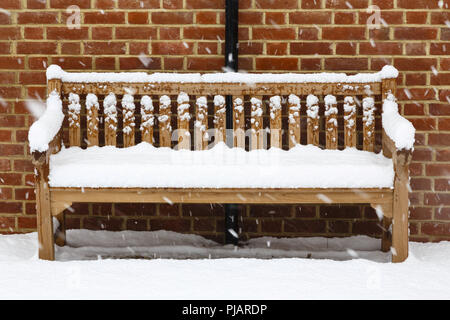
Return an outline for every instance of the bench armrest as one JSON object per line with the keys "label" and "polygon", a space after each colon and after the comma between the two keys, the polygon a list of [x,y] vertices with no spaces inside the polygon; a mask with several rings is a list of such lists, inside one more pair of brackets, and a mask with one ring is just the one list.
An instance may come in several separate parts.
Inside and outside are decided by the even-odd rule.
{"label": "bench armrest", "polygon": [[58,135],[64,119],[64,115],[62,111],[62,102],[59,95],[55,90],[49,96],[47,100],[47,107],[43,115],[36,121],[32,125],[29,130],[28,136],[30,151],[33,155],[33,159],[40,158],[39,154],[43,154],[47,152],[55,139]]}
{"label": "bench armrest", "polygon": [[391,140],[392,144],[387,143],[387,147],[389,148],[391,152],[403,150],[413,150],[415,132],[415,128],[410,121],[400,115],[398,111],[398,105],[396,102],[395,96],[390,93],[383,102],[382,113],[382,121],[383,133]]}

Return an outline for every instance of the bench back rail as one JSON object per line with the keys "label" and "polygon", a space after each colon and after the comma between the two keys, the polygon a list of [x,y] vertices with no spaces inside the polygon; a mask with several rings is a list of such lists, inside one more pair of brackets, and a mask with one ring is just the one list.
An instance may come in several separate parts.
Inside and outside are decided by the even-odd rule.
{"label": "bench back rail", "polygon": [[179,149],[204,150],[226,139],[225,107],[225,95],[231,95],[233,103],[233,146],[252,150],[272,147],[291,148],[298,144],[311,144],[329,149],[357,148],[369,151],[381,151],[381,115],[380,110],[383,87],[388,87],[391,92],[395,91],[395,80],[391,79],[370,83],[260,83],[256,84],[236,83],[107,83],[78,83],[63,82],[59,79],[51,79],[48,87],[59,87],[63,99],[68,122],[68,146],[78,146],[109,145],[123,147],[128,147],[143,141],[162,147],[174,147]]}

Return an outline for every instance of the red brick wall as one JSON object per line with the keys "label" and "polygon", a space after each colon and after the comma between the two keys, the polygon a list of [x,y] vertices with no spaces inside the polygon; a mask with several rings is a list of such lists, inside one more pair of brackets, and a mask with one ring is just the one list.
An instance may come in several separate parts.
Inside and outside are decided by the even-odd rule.
{"label": "red brick wall", "polygon": [[[449,0],[443,0],[441,9],[437,0],[240,0],[240,69],[251,71],[342,71],[347,72],[376,71],[386,64],[394,64],[400,71],[398,96],[403,114],[414,123],[417,130],[417,140],[411,171],[411,240],[432,241],[450,238],[450,197],[449,188],[450,156],[450,60],[447,53],[450,49]],[[45,67],[53,63],[74,71],[146,70],[151,71],[221,71],[224,49],[224,0],[0,0],[0,7],[6,10],[0,12],[0,149],[0,233],[33,231],[36,225],[32,167],[28,156],[27,131],[33,120],[25,106],[26,98],[46,97]],[[73,228],[154,230],[160,228],[199,233],[212,238],[221,239],[223,235],[223,208],[218,205],[189,206],[84,204],[75,206],[67,214],[68,225]],[[367,206],[243,206],[240,221],[244,237],[262,235],[322,235],[381,234],[376,215]],[[365,11],[369,5],[378,5],[385,23],[380,29],[368,30],[366,22],[370,14]],[[81,29],[68,30],[66,7],[76,4],[81,10]],[[151,61],[146,68],[139,59],[141,52],[151,57]]]}

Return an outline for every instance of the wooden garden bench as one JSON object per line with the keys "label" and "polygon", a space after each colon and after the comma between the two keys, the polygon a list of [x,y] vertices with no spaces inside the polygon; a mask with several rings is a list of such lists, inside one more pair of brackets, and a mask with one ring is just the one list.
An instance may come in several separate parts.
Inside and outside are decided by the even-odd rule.
{"label": "wooden garden bench", "polygon": [[[395,99],[397,70],[389,65],[377,73],[348,76],[344,74],[250,74],[228,73],[216,74],[68,73],[54,64],[47,69],[48,89],[47,111],[30,129],[29,140],[36,176],[37,209],[40,259],[54,260],[54,244],[65,245],[64,210],[74,202],[193,203],[253,203],[257,204],[332,203],[369,203],[383,218],[382,251],[392,249],[394,263],[406,260],[408,253],[408,171],[414,140],[414,129],[410,122],[400,116]],[[233,148],[226,147],[226,96],[232,96]],[[59,226],[55,236],[52,217],[57,217]]]}

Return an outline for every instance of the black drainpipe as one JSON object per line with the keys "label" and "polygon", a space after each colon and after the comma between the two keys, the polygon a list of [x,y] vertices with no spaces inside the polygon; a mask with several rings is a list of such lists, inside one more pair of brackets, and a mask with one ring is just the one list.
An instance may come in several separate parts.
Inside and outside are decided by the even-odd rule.
{"label": "black drainpipe", "polygon": [[[238,68],[238,12],[239,0],[226,0],[225,14],[226,18],[225,31],[225,65],[226,71],[232,71],[237,72]],[[236,204],[225,204],[225,243],[237,245],[239,240],[238,236],[239,232],[238,227],[238,220],[239,206]],[[227,138],[226,136],[227,145],[231,147],[233,146],[233,134],[232,136],[233,123],[232,96],[226,96],[226,118]]]}

